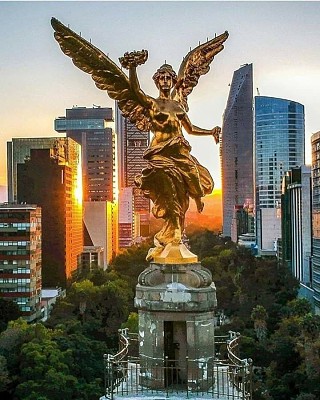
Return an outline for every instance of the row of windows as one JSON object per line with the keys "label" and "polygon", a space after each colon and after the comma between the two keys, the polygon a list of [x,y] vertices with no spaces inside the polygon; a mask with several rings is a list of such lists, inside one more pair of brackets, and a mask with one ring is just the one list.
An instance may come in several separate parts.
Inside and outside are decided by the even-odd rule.
{"label": "row of windows", "polygon": [[0,278],[0,283],[12,283],[23,284],[30,283],[30,278],[21,278],[23,279],[17,278]]}
{"label": "row of windows", "polygon": [[9,256],[14,255],[30,255],[30,251],[28,250],[0,250],[0,255],[5,255]]}
{"label": "row of windows", "polygon": [[30,228],[32,226],[36,226],[36,224],[34,223],[0,223],[0,228],[7,227],[11,227],[20,229],[25,230],[23,229]]}
{"label": "row of windows", "polygon": [[0,241],[0,246],[25,246],[30,245],[30,241]]}
{"label": "row of windows", "polygon": [[0,269],[0,274],[30,274],[30,269],[20,268],[16,269]]}
{"label": "row of windows", "polygon": [[31,290],[30,287],[18,286],[20,287],[10,288],[0,288],[0,292],[3,293],[25,293],[32,292],[32,288]]}
{"label": "row of windows", "polygon": [[3,219],[13,219],[24,220],[28,220],[29,218],[29,213],[13,212],[1,212],[0,214],[0,218]]}
{"label": "row of windows", "polygon": [[30,300],[30,298],[28,297],[18,297],[13,300],[13,301],[19,304],[27,304]]}
{"label": "row of windows", "polygon": [[0,265],[28,265],[30,264],[30,260],[0,260]]}

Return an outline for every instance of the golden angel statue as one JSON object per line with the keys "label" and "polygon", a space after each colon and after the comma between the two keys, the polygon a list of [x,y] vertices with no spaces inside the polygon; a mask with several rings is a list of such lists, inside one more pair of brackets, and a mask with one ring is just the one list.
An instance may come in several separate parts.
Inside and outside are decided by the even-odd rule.
{"label": "golden angel statue", "polygon": [[135,183],[153,203],[152,211],[155,218],[164,218],[164,225],[154,238],[155,248],[150,250],[147,259],[152,260],[170,243],[174,245],[181,242],[184,226],[185,215],[188,209],[190,197],[195,200],[199,213],[203,210],[202,196],[212,193],[214,184],[209,171],[198,162],[190,153],[191,147],[183,135],[183,128],[190,135],[212,135],[218,144],[220,132],[220,128],[216,127],[211,130],[202,129],[192,124],[188,117],[187,97],[197,84],[200,76],[206,74],[213,59],[224,48],[223,44],[228,36],[226,32],[198,46],[189,52],[182,62],[177,75],[169,64],[162,65],[154,74],[153,79],[159,91],[159,98],[154,98],[145,94],[140,87],[136,70],[138,66],[146,62],[149,53],[145,50],[126,53],[119,60],[122,67],[129,70],[129,77],[107,56],[97,48],[53,17],[51,23],[55,31],[54,35],[64,53],[69,56],[78,68],[91,75],[97,87],[106,91],[111,98],[117,101],[122,114],[135,124],[138,129],[153,132],[151,143],[144,156],[148,163],[146,168],[142,170],[141,175],[136,177]]}

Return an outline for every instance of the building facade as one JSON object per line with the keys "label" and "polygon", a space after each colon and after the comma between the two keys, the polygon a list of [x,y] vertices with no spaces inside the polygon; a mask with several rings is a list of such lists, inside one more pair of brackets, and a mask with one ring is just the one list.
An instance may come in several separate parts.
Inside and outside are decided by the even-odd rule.
{"label": "building facade", "polygon": [[[140,220],[140,225],[138,231],[131,226],[131,230],[133,235],[132,240],[134,240],[136,236],[134,235],[138,234],[144,237],[148,237],[150,233],[149,224],[150,226],[150,200],[144,197],[141,191],[135,186],[134,181],[135,176],[140,174],[142,169],[147,166],[147,161],[143,158],[143,154],[149,146],[150,142],[150,133],[145,131],[138,130],[135,125],[122,115],[120,111],[116,105],[116,128],[118,136],[118,148],[119,170],[119,184],[120,188],[132,188],[133,200],[133,214],[134,212],[133,220]],[[123,209],[126,205],[120,206]],[[121,241],[121,234],[118,235]]]}
{"label": "building facade", "polygon": [[320,315],[320,132],[317,132],[312,135],[311,139],[312,149],[312,222],[313,226],[312,249],[312,285],[314,292],[314,302],[315,310],[316,314]]}
{"label": "building facade", "polygon": [[117,187],[116,184],[116,140],[113,125],[113,112],[111,108],[93,107],[95,108],[77,107],[66,110],[66,116],[57,118],[54,123],[56,132],[66,133],[66,136],[71,138],[81,145],[82,153],[83,198],[85,202],[94,201],[114,201]]}
{"label": "building facade", "polygon": [[[117,211],[118,193],[118,186],[116,144],[116,136],[114,126],[113,112],[112,108],[106,108],[95,106],[93,108],[79,107],[75,107],[66,110],[66,116],[55,119],[55,131],[64,133],[81,145],[82,153],[83,192],[84,206],[84,246],[100,247],[104,249],[104,268],[106,268],[111,258],[110,255],[118,251],[117,247],[117,242],[114,238],[118,238],[118,223],[114,219],[114,212],[110,213],[110,208]],[[110,221],[107,221],[108,214],[112,216],[113,225],[110,228]],[[107,244],[112,244],[112,248],[108,249]],[[114,202],[113,206],[107,205]],[[111,237],[107,236],[110,233]]]}
{"label": "building facade", "polygon": [[23,163],[17,165],[17,201],[36,204],[42,207],[42,272],[43,286],[48,287],[65,286],[77,273],[81,254],[83,250],[82,199],[81,192],[81,159],[80,146],[70,138],[64,138],[65,145],[61,148],[47,149],[31,149],[29,158]]}
{"label": "building facade", "polygon": [[35,205],[20,205],[6,203],[8,204],[0,204],[0,297],[16,302],[20,309],[23,317],[29,322],[37,320],[41,315],[41,289],[42,285],[41,280],[41,209]]}
{"label": "building facade", "polygon": [[223,218],[223,235],[231,237],[236,242],[238,235],[246,232],[237,230],[237,219],[236,212],[239,207],[252,207],[254,195],[253,182],[253,113],[252,109],[253,101],[253,71],[252,64],[247,64],[234,72],[226,108],[223,117],[222,134],[220,147],[222,188]]}
{"label": "building facade", "polygon": [[81,270],[84,271],[91,271],[95,269],[103,269],[104,267],[104,250],[102,247],[90,246],[84,246],[84,249],[81,255]]}
{"label": "building facade", "polygon": [[11,142],[7,142],[7,171],[8,193],[8,202],[12,203],[17,201],[17,164],[22,163],[30,158],[30,149],[60,149],[59,152],[64,147],[66,147],[66,142],[64,138],[52,137],[45,137],[43,138],[13,138]]}
{"label": "building facade", "polygon": [[281,228],[282,232],[281,239],[281,263],[291,269],[292,273],[300,282],[300,294],[312,301],[313,294],[312,285],[312,272],[311,263],[312,241],[311,201],[311,167],[303,165],[292,169],[286,173],[282,180],[281,211]]}
{"label": "building facade", "polygon": [[304,150],[305,146],[304,106],[294,101],[271,97],[256,96],[254,104],[255,126],[254,149],[255,175],[255,199],[256,233],[259,255],[275,255],[277,250],[277,241],[281,236],[281,188],[282,178],[286,171],[304,164],[305,156]]}

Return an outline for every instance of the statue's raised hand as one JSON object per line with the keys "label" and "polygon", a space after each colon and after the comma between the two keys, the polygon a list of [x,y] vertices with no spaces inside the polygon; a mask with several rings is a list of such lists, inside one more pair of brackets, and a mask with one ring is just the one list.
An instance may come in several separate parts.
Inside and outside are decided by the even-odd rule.
{"label": "statue's raised hand", "polygon": [[126,52],[123,57],[120,57],[119,60],[123,68],[128,69],[132,67],[136,67],[139,65],[143,64],[147,61],[148,55],[148,51],[146,50],[142,50],[140,51]]}
{"label": "statue's raised hand", "polygon": [[219,143],[221,132],[221,128],[217,126],[215,127],[211,130],[211,131],[216,143]]}

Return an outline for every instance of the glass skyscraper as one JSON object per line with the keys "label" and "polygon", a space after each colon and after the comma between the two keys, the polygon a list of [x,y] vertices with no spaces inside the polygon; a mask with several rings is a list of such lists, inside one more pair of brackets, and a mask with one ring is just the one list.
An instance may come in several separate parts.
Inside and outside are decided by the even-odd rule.
{"label": "glass skyscraper", "polygon": [[312,148],[312,212],[313,234],[312,242],[313,246],[312,251],[312,285],[314,292],[314,302],[315,310],[316,314],[320,315],[320,132],[318,132],[313,134],[311,138]]}
{"label": "glass skyscraper", "polygon": [[239,222],[237,218],[238,210],[242,207],[246,209],[253,205],[254,190],[253,189],[253,113],[252,109],[253,103],[253,77],[252,64],[246,64],[234,72],[227,103],[223,118],[221,146],[220,148],[221,164],[222,186],[223,216],[223,236],[229,236],[236,242],[238,238],[238,234],[247,233],[239,229]]}
{"label": "glass skyscraper", "polygon": [[296,102],[278,98],[261,96],[257,96],[254,103],[255,127],[254,147],[255,169],[255,197],[256,219],[256,231],[258,250],[259,254],[275,254],[277,239],[281,237],[281,184],[282,178],[287,171],[293,168],[304,164],[305,156],[305,139],[304,106]]}

